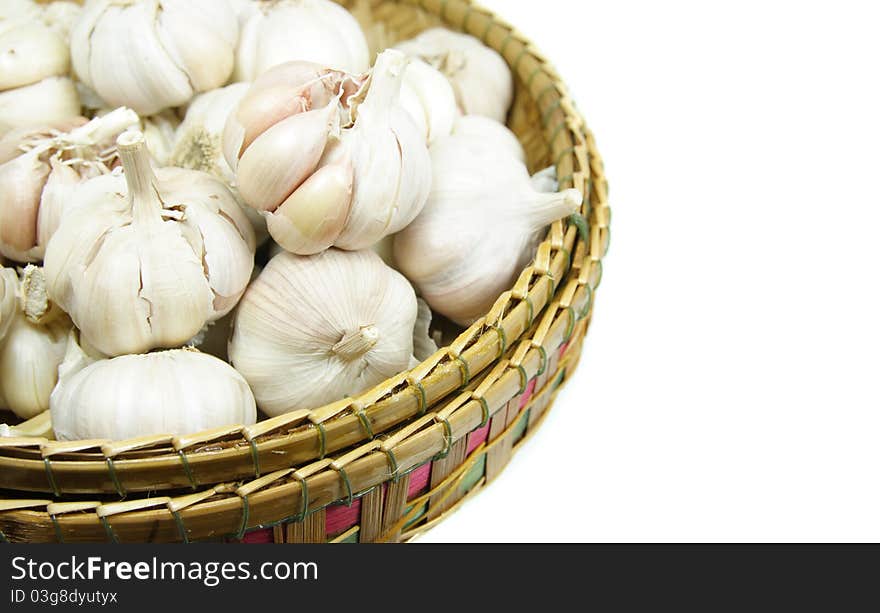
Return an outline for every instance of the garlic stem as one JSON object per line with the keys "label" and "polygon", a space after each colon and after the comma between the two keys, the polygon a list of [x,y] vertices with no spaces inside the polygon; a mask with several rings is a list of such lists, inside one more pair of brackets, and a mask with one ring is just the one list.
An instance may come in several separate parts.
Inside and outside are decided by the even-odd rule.
{"label": "garlic stem", "polygon": [[351,361],[361,357],[374,347],[379,340],[379,331],[374,325],[368,325],[361,328],[353,333],[346,333],[340,341],[333,346],[333,352],[344,359]]}
{"label": "garlic stem", "polygon": [[45,325],[58,318],[62,313],[61,309],[49,300],[43,268],[28,264],[22,274],[20,295],[21,307],[27,319],[36,324]]}
{"label": "garlic stem", "polygon": [[577,189],[568,189],[559,193],[541,194],[532,202],[526,213],[533,228],[540,229],[558,220],[577,212],[581,205],[583,197]]}
{"label": "garlic stem", "polygon": [[369,108],[378,109],[374,112],[391,114],[392,111],[398,100],[403,81],[403,77],[408,59],[403,53],[395,50],[387,50],[378,56],[372,71],[359,92],[355,96],[352,112],[352,116],[355,120],[361,104],[369,97]]}
{"label": "garlic stem", "polygon": [[122,132],[133,125],[137,124],[139,119],[135,112],[125,107],[120,107],[100,117],[96,117],[87,123],[72,130],[67,134],[62,136],[62,140],[67,144],[78,145],[92,145],[96,143],[102,143]]}
{"label": "garlic stem", "polygon": [[150,158],[142,131],[130,130],[119,136],[117,140],[117,146],[123,169],[135,222],[140,223],[161,222],[163,207],[155,186],[156,179],[151,166]]}

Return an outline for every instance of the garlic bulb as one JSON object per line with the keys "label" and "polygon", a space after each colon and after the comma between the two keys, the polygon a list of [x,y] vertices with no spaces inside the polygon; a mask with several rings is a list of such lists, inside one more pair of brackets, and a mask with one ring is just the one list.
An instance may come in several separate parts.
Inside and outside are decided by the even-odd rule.
{"label": "garlic bulb", "polygon": [[229,350],[230,361],[250,384],[261,410],[271,416],[303,408],[314,408],[363,391],[408,368],[413,356],[413,332],[417,314],[416,297],[411,287],[400,274],[384,265],[378,256],[369,251],[347,252],[332,249],[315,256],[298,256],[284,252],[272,259],[258,278],[250,285],[237,310]]}
{"label": "garlic bulb", "polygon": [[69,43],[70,37],[70,32],[82,13],[83,7],[76,2],[65,0],[53,0],[44,6],[41,18],[43,22],[59,34]]}
{"label": "garlic bulb", "polygon": [[142,133],[128,131],[116,140],[124,172],[98,177],[82,184],[71,196],[68,210],[46,251],[45,266],[50,296],[67,311],[88,342],[107,355],[144,352],[155,348],[178,347],[194,336],[206,323],[220,318],[234,307],[248,283],[253,266],[254,234],[232,195],[220,181],[204,173],[168,167],[153,173]]}
{"label": "garlic bulb", "polygon": [[0,342],[4,339],[16,314],[18,303],[18,289],[20,284],[18,276],[14,270],[6,267],[0,267]]}
{"label": "garlic bulb", "polygon": [[131,109],[121,108],[65,132],[50,128],[13,130],[0,140],[0,254],[19,262],[34,262],[43,259],[46,246],[57,228],[64,210],[68,203],[71,189],[82,180],[108,173],[116,162],[115,139],[123,131],[138,122],[137,115]]}
{"label": "garlic bulb", "polygon": [[432,145],[431,156],[435,180],[427,205],[419,217],[394,239],[394,261],[434,310],[462,325],[467,325],[486,313],[501,293],[511,287],[519,274],[533,256],[535,239],[551,222],[575,213],[582,202],[582,196],[578,190],[570,189],[558,194],[545,194],[535,190],[525,166],[503,146],[491,141],[451,135]]}
{"label": "garlic bulb", "polygon": [[421,130],[429,144],[441,137],[451,134],[458,112],[453,89],[445,77],[433,67],[420,59],[414,58],[406,67],[401,91],[400,104],[410,115]]}
{"label": "garlic bulb", "polygon": [[52,393],[50,402],[52,423],[58,440],[102,439],[119,440],[154,435],[184,435],[204,430],[241,424],[250,425],[256,422],[256,410],[254,398],[246,382],[231,366],[216,358],[191,349],[178,349],[92,361],[77,344],[75,335],[71,335],[59,383]]}
{"label": "garlic bulb", "polygon": [[67,334],[71,328],[70,320],[54,305],[47,300],[42,270],[33,266],[27,266],[20,281],[16,280],[14,271],[3,269],[4,285],[8,289],[12,287],[15,280],[17,300],[4,337],[0,342],[0,408],[10,409],[18,416],[25,419],[31,418],[48,409],[50,394],[57,381],[57,369],[64,355]]}
{"label": "garlic bulb", "polygon": [[421,58],[446,75],[453,87],[459,107],[464,114],[482,115],[504,123],[513,100],[513,76],[502,56],[472,36],[441,28],[432,28],[407,41],[398,44],[397,48],[408,54]]}
{"label": "garlic bulb", "polygon": [[238,39],[238,26],[235,12],[225,0],[90,0],[71,32],[71,55],[76,75],[110,106],[128,106],[143,116],[153,115],[166,108],[185,104],[194,94],[221,86],[227,81],[233,70],[235,45]]}
{"label": "garlic bulb", "polygon": [[241,35],[236,54],[234,81],[252,81],[274,66],[291,61],[307,61],[354,73],[364,72],[369,68],[371,56],[363,33],[358,23],[349,12],[331,0],[257,0],[246,5],[240,13]]}
{"label": "garlic bulb", "polygon": [[526,154],[521,144],[514,133],[504,125],[480,115],[465,115],[456,119],[451,133],[456,137],[456,142],[462,143],[466,139],[475,139],[478,145],[482,143],[490,143],[492,147],[501,149],[524,164],[527,163]]}
{"label": "garlic bulb", "polygon": [[171,165],[203,171],[218,177],[228,184],[234,184],[235,176],[223,154],[223,130],[229,117],[249,89],[249,84],[237,83],[198,95],[191,102],[182,121],[178,127],[169,161]]}
{"label": "garlic bulb", "polygon": [[0,8],[0,137],[14,128],[31,126],[70,119],[79,115],[79,100],[73,83],[67,76],[70,66],[70,57],[67,45],[63,36],[38,20],[40,11],[27,3],[14,3]]}
{"label": "garlic bulb", "polygon": [[185,117],[177,129],[168,161],[169,165],[206,172],[220,178],[228,186],[239,201],[245,214],[253,227],[257,245],[263,245],[269,236],[265,220],[259,212],[247,206],[241,201],[235,186],[235,174],[229,166],[223,154],[223,131],[228,118],[249,88],[249,84],[237,83],[201,94],[195,97],[188,107]]}
{"label": "garlic bulb", "polygon": [[[236,172],[237,184],[244,202],[265,214],[271,236],[287,251],[304,255],[318,253],[333,245],[349,250],[364,249],[406,226],[424,206],[430,184],[430,164],[424,136],[398,104],[406,58],[397,51],[386,51],[380,55],[373,70],[356,95],[349,94],[358,83],[349,76],[308,63],[293,62],[276,67],[261,77],[242,100],[235,114],[231,116],[224,134],[224,148],[227,160]],[[339,129],[350,104],[351,127]]]}
{"label": "garlic bulb", "polygon": [[147,149],[158,166],[176,165],[170,163],[170,159],[175,140],[176,131],[181,122],[172,111],[167,110],[159,114],[148,117],[142,118],[140,123]]}

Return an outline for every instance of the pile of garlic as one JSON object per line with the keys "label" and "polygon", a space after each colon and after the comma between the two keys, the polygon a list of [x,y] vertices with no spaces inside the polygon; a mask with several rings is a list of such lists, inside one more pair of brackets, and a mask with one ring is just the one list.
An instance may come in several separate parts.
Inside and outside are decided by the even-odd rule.
{"label": "pile of garlic", "polygon": [[357,19],[331,0],[87,0],[83,3],[4,0],[0,9],[0,256],[0,404],[26,423],[0,426],[0,436],[54,436],[61,440],[177,435],[218,427],[254,423],[258,418],[326,404],[366,390],[430,357],[450,334],[483,315],[529,261],[548,224],[577,211],[583,197],[575,190],[558,191],[552,168],[529,178],[522,147],[503,123],[513,101],[513,76],[500,56],[472,37],[435,28],[392,49],[371,49]]}

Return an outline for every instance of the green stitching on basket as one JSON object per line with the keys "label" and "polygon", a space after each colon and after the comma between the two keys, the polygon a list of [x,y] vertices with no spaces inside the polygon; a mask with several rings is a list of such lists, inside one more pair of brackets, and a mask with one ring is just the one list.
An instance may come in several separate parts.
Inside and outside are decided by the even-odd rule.
{"label": "green stitching on basket", "polygon": [[118,539],[111,527],[107,517],[102,515],[101,520],[103,525],[106,533],[111,542],[118,545]]}
{"label": "green stitching on basket", "polygon": [[53,493],[56,497],[60,497],[61,495],[57,486],[51,466],[49,458],[44,458],[44,465],[48,481],[51,489]]}
{"label": "green stitching on basket", "polygon": [[346,507],[350,508],[352,506],[354,497],[350,480],[344,467],[338,466],[332,466],[333,469],[336,470],[346,488],[347,492],[347,496]]}
{"label": "green stitching on basket", "polygon": [[470,372],[469,367],[465,360],[459,355],[457,355],[456,360],[458,363],[462,376],[462,382],[459,389],[466,387],[470,381]]}
{"label": "green stitching on basket", "polygon": [[261,470],[258,449],[255,440],[251,439],[248,441],[250,446],[255,477],[258,478],[261,476]]}
{"label": "green stitching on basket", "polygon": [[537,378],[544,374],[547,370],[547,351],[544,347],[544,345],[535,345],[535,349],[537,349],[541,354],[541,368],[538,369],[538,374],[535,375]]}
{"label": "green stitching on basket", "polygon": [[521,380],[521,384],[519,392],[518,391],[517,396],[524,394],[527,388],[528,384],[528,376],[526,370],[521,364],[516,367],[520,375]]}
{"label": "green stitching on basket", "polygon": [[485,398],[481,396],[473,398],[478,401],[481,405],[482,411],[482,420],[480,424],[477,428],[478,429],[485,427],[488,423],[491,416],[489,407],[487,402]]}
{"label": "green stitching on basket", "polygon": [[57,541],[62,544],[64,543],[62,532],[59,523],[55,514],[50,514],[50,520],[52,521]]}
{"label": "green stitching on basket", "polygon": [[112,458],[108,457],[107,456],[106,461],[111,479],[118,494],[122,498],[126,498],[126,493],[119,480],[116,472],[114,463]]}
{"label": "green stitching on basket", "polygon": [[391,474],[392,482],[397,483],[400,477],[399,472],[399,465],[393,450],[383,448],[382,450],[386,455],[392,468]]}
{"label": "green stitching on basket", "polygon": [[527,54],[528,50],[525,44],[522,49],[512,64],[513,70],[518,73],[519,69],[519,64],[524,56]]}
{"label": "green stitching on basket", "polygon": [[242,501],[242,515],[241,524],[238,532],[235,538],[242,540],[246,532],[248,523],[250,510],[248,497],[247,495],[243,496],[239,495]]}
{"label": "green stitching on basket", "polygon": [[505,55],[507,47],[510,41],[514,39],[513,35],[513,31],[508,31],[507,35],[506,35],[501,44],[499,50],[499,54],[503,56]]}
{"label": "green stitching on basket", "polygon": [[566,332],[566,336],[564,337],[563,344],[567,343],[571,340],[577,320],[577,314],[572,306],[565,307],[565,310],[569,316]]}
{"label": "green stitching on basket", "polygon": [[308,513],[309,499],[309,487],[306,478],[294,473],[294,477],[299,482],[301,489],[301,508],[299,514],[294,516],[296,522],[300,522],[304,521]]}
{"label": "green stitching on basket", "polygon": [[585,319],[589,313],[592,305],[593,293],[592,289],[589,285],[585,285],[586,297],[585,304],[581,312],[578,317],[579,321]]}
{"label": "green stitching on basket", "polygon": [[527,306],[528,316],[527,320],[526,329],[530,329],[534,322],[534,306],[530,296],[527,294],[523,299]]}
{"label": "green stitching on basket", "polygon": [[189,481],[192,490],[197,490],[197,484],[194,478],[192,471],[185,453],[183,449],[178,450],[178,454],[181,460],[184,471]]}
{"label": "green stitching on basket", "polygon": [[0,542],[4,543],[8,543],[10,542],[7,538],[3,531],[0,531]]}
{"label": "green stitching on basket", "polygon": [[324,459],[326,452],[326,432],[323,424],[321,422],[312,424],[317,428],[319,436],[319,455],[318,460]]}
{"label": "green stitching on basket", "polygon": [[[531,90],[535,77],[539,74],[543,72],[543,66],[538,66],[529,76],[526,80],[525,84],[527,89]],[[543,94],[540,94],[536,99],[536,103],[538,102]]]}
{"label": "green stitching on basket", "polygon": [[563,176],[565,177],[560,178],[557,180],[560,186],[564,185],[570,182],[573,183],[574,176],[572,172],[570,174]]}
{"label": "green stitching on basket", "polygon": [[551,83],[545,87],[535,98],[535,103],[539,106],[542,99],[548,91],[554,90],[559,93],[556,87],[555,83]]}
{"label": "green stitching on basket", "polygon": [[507,340],[506,333],[500,320],[496,325],[492,326],[492,328],[498,334],[500,346],[499,358],[503,357],[507,350]]}
{"label": "green stitching on basket", "polygon": [[356,414],[366,435],[368,440],[373,440],[375,437],[371,426],[363,408],[364,407],[359,407],[356,412]]}
{"label": "green stitching on basket", "polygon": [[[561,162],[563,158],[575,153],[576,149],[574,145],[561,151],[554,161],[554,164],[557,168]],[[566,179],[573,178],[573,174],[569,176],[565,177]],[[558,182],[562,183],[562,179],[558,179]]]}
{"label": "green stitching on basket", "polygon": [[449,456],[453,441],[453,432],[448,420],[448,418],[440,419],[435,413],[434,419],[444,427],[445,431],[445,446],[444,450],[435,456],[433,460],[439,460],[444,459]]}
{"label": "green stitching on basket", "polygon": [[590,239],[589,234],[589,225],[585,217],[582,215],[576,213],[569,216],[569,220],[576,228],[581,239],[588,244]]}
{"label": "green stitching on basket", "polygon": [[171,511],[173,517],[174,517],[179,533],[184,544],[189,544],[190,542],[185,526],[181,517],[179,511]]}
{"label": "green stitching on basket", "polygon": [[422,381],[409,381],[410,386],[415,388],[417,392],[418,408],[417,416],[420,417],[426,413],[427,407],[427,403],[426,392],[421,382]]}
{"label": "green stitching on basket", "polygon": [[[487,23],[486,27],[480,37],[481,41],[488,46],[487,39],[490,31],[495,25],[494,21],[490,18]],[[471,6],[470,4],[468,10],[470,11]]]}
{"label": "green stitching on basket", "polygon": [[566,122],[562,121],[557,126],[552,133],[548,141],[549,146],[552,148],[555,143],[556,139],[559,135],[567,126]]}

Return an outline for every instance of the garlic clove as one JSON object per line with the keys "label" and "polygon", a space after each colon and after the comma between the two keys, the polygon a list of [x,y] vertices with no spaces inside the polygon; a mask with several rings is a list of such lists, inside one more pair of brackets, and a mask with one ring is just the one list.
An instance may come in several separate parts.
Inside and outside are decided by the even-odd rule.
{"label": "garlic clove", "polygon": [[513,156],[524,165],[527,161],[525,151],[513,132],[504,125],[480,115],[464,115],[456,119],[452,132],[458,142],[463,143],[465,138],[474,139],[478,148],[485,147],[487,142]]}
{"label": "garlic clove", "polygon": [[19,280],[17,275],[13,269],[4,267],[0,267],[0,343],[4,339],[15,316],[18,305],[17,295],[19,284]]}
{"label": "garlic clove", "polygon": [[266,213],[268,229],[279,245],[288,251],[302,255],[316,254],[329,248],[340,234],[348,217],[351,205],[353,178],[353,169],[350,160],[344,158],[335,163],[323,166],[314,173],[279,206],[274,213]]}
{"label": "garlic clove", "polygon": [[31,22],[19,26],[0,34],[0,90],[15,88],[36,83],[45,78],[53,76],[65,75],[69,72],[70,60],[67,45],[63,38],[41,23]]}
{"label": "garlic clove", "polygon": [[0,183],[4,188],[0,193],[0,253],[12,259],[19,259],[34,246],[37,236],[37,214],[42,191],[50,170],[49,166],[40,160],[36,151],[21,155],[10,161],[0,165]]}
{"label": "garlic clove", "polygon": [[[235,56],[231,53],[217,53],[218,49],[233,49],[238,40],[238,26],[235,14],[230,10],[217,10],[217,1],[162,0],[157,29],[164,48],[178,65],[182,67],[195,91],[208,91],[225,83],[232,72]],[[199,23],[199,27],[192,26]]]}
{"label": "garlic clove", "polygon": [[323,153],[329,134],[338,128],[338,114],[334,106],[330,105],[321,109],[291,116],[268,129],[247,148],[238,163],[236,171],[238,187],[243,199],[252,207],[261,211],[272,211],[280,205],[315,169]]}
{"label": "garlic clove", "polygon": [[453,89],[443,74],[427,63],[414,57],[406,67],[401,93],[401,105],[410,115],[420,128],[429,144],[441,137],[451,134],[458,113]]}
{"label": "garlic clove", "polygon": [[42,191],[37,217],[37,225],[36,248],[41,260],[46,245],[59,226],[64,210],[64,206],[69,197],[70,192],[82,181],[82,177],[73,169],[53,157],[49,162],[51,170]]}
{"label": "garlic clove", "polygon": [[80,105],[78,95],[73,83],[68,77],[49,77],[34,84],[0,92],[0,138],[14,128],[48,124],[72,120],[80,115]]}

